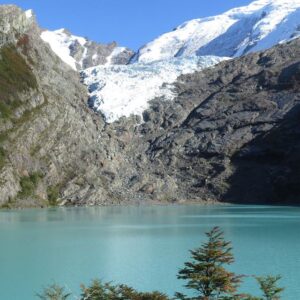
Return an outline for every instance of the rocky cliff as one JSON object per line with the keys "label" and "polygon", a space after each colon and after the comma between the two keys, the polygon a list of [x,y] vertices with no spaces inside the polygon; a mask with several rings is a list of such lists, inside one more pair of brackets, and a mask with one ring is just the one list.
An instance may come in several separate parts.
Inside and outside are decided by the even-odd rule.
{"label": "rocky cliff", "polygon": [[[11,39],[1,47],[0,74],[1,85],[0,124],[1,139],[0,158],[1,162],[0,179],[1,192],[0,203],[5,206],[44,206],[57,199],[60,194],[60,188],[68,183],[74,177],[74,173],[81,173],[80,169],[88,171],[88,161],[96,161],[94,155],[93,148],[97,148],[98,130],[105,125],[86,106],[87,91],[80,81],[79,75],[62,62],[40,38],[40,30],[33,19],[26,28],[22,25],[27,15],[15,6],[1,6],[1,15],[8,16],[7,24],[12,24],[11,19],[18,25],[6,26],[10,30],[0,33],[5,36],[16,36],[15,40]],[[19,27],[16,20],[20,20],[20,27],[25,30],[16,33],[14,29]],[[89,173],[94,171],[90,168]]]}
{"label": "rocky cliff", "polygon": [[178,78],[175,86],[176,98],[172,101],[152,100],[150,108],[143,113],[143,120],[137,117],[122,118],[110,124],[105,123],[104,118],[87,107],[88,93],[78,74],[56,56],[47,43],[40,40],[41,31],[33,19],[14,6],[1,6],[0,15],[10,16],[4,24],[15,24],[2,27],[0,35],[9,39],[3,41],[0,52],[0,206],[5,207],[20,207],[58,205],[109,204],[155,201],[166,202],[189,201],[226,201],[244,203],[288,203],[299,204],[299,158],[300,113],[299,109],[300,73],[300,40],[295,40],[264,52],[251,54],[237,59],[223,62],[214,67]]}
{"label": "rocky cliff", "polygon": [[276,47],[265,52],[252,54],[238,59],[222,63],[212,69],[179,78],[177,85],[179,98],[167,109],[163,108],[160,119],[151,112],[166,131],[151,141],[147,152],[154,163],[161,163],[168,176],[177,179],[177,190],[182,194],[177,198],[208,199],[242,203],[299,203],[299,156],[298,152],[299,116],[299,64],[300,53],[298,49],[300,40],[296,41]]}

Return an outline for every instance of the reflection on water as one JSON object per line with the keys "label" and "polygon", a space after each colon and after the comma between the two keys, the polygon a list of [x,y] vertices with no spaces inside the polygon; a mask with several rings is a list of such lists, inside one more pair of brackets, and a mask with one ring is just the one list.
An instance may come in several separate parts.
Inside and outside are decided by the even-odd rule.
{"label": "reflection on water", "polygon": [[[300,216],[300,208],[257,206],[157,206],[149,207],[134,207],[61,208],[44,210],[0,211],[0,282],[3,287],[0,291],[0,299],[33,300],[35,292],[45,285],[54,281],[65,285],[79,295],[79,283],[88,283],[90,279],[97,277],[107,281],[113,280],[117,283],[125,283],[142,290],[158,289],[171,295],[176,291],[182,290],[182,282],[176,279],[177,271],[188,258],[188,250],[197,247],[205,238],[204,233],[216,225],[222,227],[228,239],[233,241],[236,260],[233,270],[242,274],[281,274],[285,277],[282,283],[286,288],[284,299],[293,300],[297,294],[300,298],[300,242],[299,238]],[[249,279],[243,286],[245,291],[256,292],[256,285]]]}

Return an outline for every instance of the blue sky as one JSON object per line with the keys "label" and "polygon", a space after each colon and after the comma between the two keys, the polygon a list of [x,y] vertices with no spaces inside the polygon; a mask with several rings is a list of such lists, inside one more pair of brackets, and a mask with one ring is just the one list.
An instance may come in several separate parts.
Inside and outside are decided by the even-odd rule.
{"label": "blue sky", "polygon": [[75,34],[87,37],[98,42],[105,43],[115,41],[120,45],[129,47],[136,50],[141,46],[161,34],[171,30],[185,21],[195,18],[210,16],[221,13],[231,8],[248,4],[252,2],[251,0],[156,0],[52,0],[11,0],[11,2],[0,0],[0,4],[16,4],[25,9],[33,8],[38,18],[39,23],[43,28],[52,29],[66,28]]}

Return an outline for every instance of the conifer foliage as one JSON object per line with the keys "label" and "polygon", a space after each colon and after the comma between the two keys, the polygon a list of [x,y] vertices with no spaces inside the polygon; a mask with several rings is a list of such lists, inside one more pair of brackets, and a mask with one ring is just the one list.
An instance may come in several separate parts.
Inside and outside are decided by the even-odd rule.
{"label": "conifer foliage", "polygon": [[256,277],[257,280],[260,286],[260,288],[263,293],[264,299],[269,300],[279,300],[280,298],[281,293],[284,291],[284,288],[278,287],[278,282],[281,278],[281,276],[267,276],[265,277]]}
{"label": "conifer foliage", "polygon": [[[232,252],[231,242],[225,241],[223,232],[221,231],[219,227],[216,227],[206,234],[208,241],[199,248],[191,251],[192,262],[185,262],[185,267],[179,271],[178,278],[181,279],[187,280],[187,284],[185,285],[188,289],[192,289],[197,292],[198,295],[196,299],[210,300],[215,299],[221,299],[222,296],[234,295],[241,282],[242,276],[237,275],[234,273],[226,270],[224,266],[232,264],[235,261]],[[187,299],[184,295],[177,293],[176,296],[182,299]]]}
{"label": "conifer foliage", "polygon": [[64,290],[66,289],[56,284],[53,284],[45,288],[41,294],[37,294],[37,297],[41,300],[67,300],[72,295]]}
{"label": "conifer foliage", "polygon": [[90,286],[86,288],[83,284],[81,288],[82,290],[82,294],[80,300],[170,300],[167,296],[157,291],[151,292],[139,292],[132,288],[126,285],[114,285],[111,283],[103,283],[99,280],[94,280]]}

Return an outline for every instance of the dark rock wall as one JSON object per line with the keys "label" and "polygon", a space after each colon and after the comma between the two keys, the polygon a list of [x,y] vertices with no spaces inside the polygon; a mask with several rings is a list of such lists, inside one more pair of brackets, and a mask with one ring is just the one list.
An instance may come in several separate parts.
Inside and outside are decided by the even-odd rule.
{"label": "dark rock wall", "polygon": [[[175,179],[177,186],[175,198],[200,199],[236,202],[241,203],[283,203],[290,202],[299,204],[300,196],[298,189],[300,178],[298,174],[298,152],[299,116],[298,112],[300,80],[299,73],[299,62],[300,58],[299,41],[294,41],[260,53],[253,54],[234,60],[224,62],[213,68],[197,73],[179,78],[177,85],[178,97],[171,105],[165,104],[158,110],[156,104],[145,116],[156,119],[156,128],[163,127],[161,135],[152,139],[147,152],[153,163],[161,162],[166,174]],[[143,126],[147,128],[147,121]]]}

